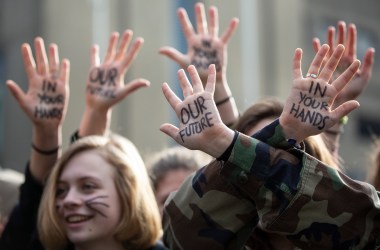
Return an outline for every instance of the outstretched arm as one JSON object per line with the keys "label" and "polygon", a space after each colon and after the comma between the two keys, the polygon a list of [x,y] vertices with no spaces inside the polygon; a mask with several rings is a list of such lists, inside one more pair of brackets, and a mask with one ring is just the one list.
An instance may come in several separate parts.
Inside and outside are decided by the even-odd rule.
{"label": "outstretched arm", "polygon": [[95,135],[103,135],[109,130],[111,119],[112,107],[121,101],[130,94],[139,89],[151,85],[148,80],[140,78],[124,84],[124,77],[128,69],[137,55],[143,43],[143,39],[139,37],[133,42],[128,50],[133,34],[131,30],[127,30],[123,33],[118,46],[119,38],[119,33],[115,32],[111,34],[107,51],[104,60],[100,64],[99,55],[99,49],[97,45],[94,45],[91,50],[91,65],[86,86],[86,107],[80,124],[79,133],[80,136]]}
{"label": "outstretched arm", "polygon": [[239,20],[236,18],[231,19],[229,26],[223,34],[219,37],[219,27],[218,10],[215,6],[211,6],[208,11],[209,17],[209,23],[206,19],[205,7],[203,3],[195,3],[196,27],[198,31],[195,31],[184,8],[178,8],[178,18],[180,23],[186,40],[188,44],[188,50],[186,55],[171,47],[164,47],[160,49],[160,53],[167,56],[176,62],[185,70],[190,65],[194,65],[203,83],[206,84],[208,72],[208,68],[210,64],[215,64],[216,72],[216,82],[214,96],[219,112],[224,123],[230,125],[238,118],[238,111],[227,80],[227,49],[229,41],[237,27]]}
{"label": "outstretched arm", "polygon": [[[343,44],[346,48],[339,63],[336,70],[330,80],[330,82],[338,78],[357,58],[357,30],[355,24],[351,23],[348,26],[348,30],[345,22],[339,21],[337,25],[337,34],[334,26],[328,27],[327,34],[327,44],[331,47],[325,59],[324,64],[330,58],[333,52],[339,44]],[[368,48],[363,59],[363,64],[359,70],[358,70],[349,84],[339,93],[334,102],[334,108],[349,100],[355,99],[364,92],[371,78],[374,61],[374,56],[375,52],[374,48]],[[343,120],[328,130],[323,134],[327,145],[334,154],[337,159],[339,155],[339,141],[341,132],[345,123]],[[320,40],[317,38],[313,38],[313,46],[316,53],[321,48]]]}
{"label": "outstretched arm", "polygon": [[30,172],[36,180],[42,183],[47,176],[51,168],[60,154],[62,141],[61,135],[62,131],[62,125],[67,109],[69,94],[69,72],[70,66],[69,61],[65,59],[59,62],[58,48],[56,44],[49,45],[49,58],[47,58],[43,39],[39,37],[35,38],[36,63],[29,44],[22,44],[21,51],[25,68],[28,78],[28,90],[26,94],[13,80],[7,80],[7,86],[22,109],[33,123],[32,144],[32,149],[30,159]]}

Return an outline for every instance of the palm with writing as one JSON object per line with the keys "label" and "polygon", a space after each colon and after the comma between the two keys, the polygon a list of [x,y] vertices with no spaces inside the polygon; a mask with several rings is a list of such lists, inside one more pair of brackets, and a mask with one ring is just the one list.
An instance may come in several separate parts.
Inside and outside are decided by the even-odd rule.
{"label": "palm with writing", "polygon": [[[338,21],[338,33],[335,39],[336,34],[335,27],[331,26],[328,28],[327,35],[327,43],[330,47],[330,51],[325,58],[323,64],[325,64],[332,54],[336,47],[340,44],[344,45],[346,49],[337,67],[337,69],[330,80],[330,82],[338,78],[357,58],[357,30],[355,25],[351,23],[348,27],[348,33],[347,30],[346,23],[342,21]],[[363,64],[359,70],[356,73],[350,83],[341,90],[334,103],[335,107],[349,100],[355,99],[365,90],[372,75],[372,71],[374,62],[374,56],[375,50],[372,48],[368,48],[363,59]],[[316,53],[321,47],[319,38],[313,38],[313,46]]]}
{"label": "palm with writing", "polygon": [[188,80],[185,73],[182,69],[178,71],[178,76],[185,100],[181,101],[165,82],[162,87],[163,93],[169,103],[175,112],[180,122],[179,128],[167,123],[161,125],[160,130],[174,139],[177,143],[190,149],[194,149],[201,150],[215,157],[219,156],[224,152],[224,148],[216,145],[221,145],[215,140],[223,140],[227,142],[231,142],[234,134],[234,132],[225,126],[220,117],[213,98],[215,87],[215,82],[216,74],[215,65],[210,65],[208,71],[208,79],[204,88],[194,65],[189,65],[188,70],[192,83],[191,85]]}
{"label": "palm with writing", "polygon": [[58,48],[56,44],[49,45],[49,61],[47,58],[43,38],[37,37],[34,42],[35,46],[36,59],[37,65],[36,64],[29,44],[22,44],[21,51],[28,80],[28,90],[26,94],[13,80],[7,80],[7,85],[12,94],[22,109],[36,126],[55,127],[61,126],[65,116],[67,109],[69,94],[69,75],[70,65],[67,59],[62,60],[61,65],[59,62]]}
{"label": "palm with writing", "polygon": [[208,74],[208,66],[211,64],[215,64],[216,68],[216,83],[222,83],[226,79],[227,59],[227,46],[229,41],[239,22],[237,18],[233,18],[230,22],[229,26],[220,38],[218,35],[219,31],[218,9],[214,6],[209,7],[209,26],[207,23],[204,4],[198,2],[195,6],[195,14],[197,31],[195,31],[184,8],[178,8],[178,17],[186,40],[188,45],[188,50],[186,55],[171,47],[164,47],[160,49],[160,53],[167,56],[179,64],[184,70],[191,64],[195,66],[203,83],[205,84]]}
{"label": "palm with writing", "polygon": [[143,38],[137,38],[133,43],[128,51],[127,50],[133,34],[131,30],[126,30],[123,34],[119,45],[118,46],[119,33],[115,32],[111,34],[107,51],[103,62],[100,65],[99,54],[99,49],[97,45],[93,45],[91,52],[91,64],[87,84],[86,98],[87,108],[90,108],[100,110],[107,110],[130,94],[139,88],[148,86],[150,83],[145,79],[136,79],[128,83],[124,84],[124,77],[131,64],[136,57],[143,43]]}
{"label": "palm with writing", "polygon": [[323,61],[329,51],[329,47],[326,43],[319,50],[315,56],[309,68],[307,77],[303,77],[301,68],[302,50],[298,48],[295,52],[293,63],[293,84],[289,95],[285,103],[284,110],[280,117],[280,122],[287,137],[294,139],[299,142],[309,136],[318,134],[328,129],[336,124],[340,118],[346,115],[359,106],[358,102],[354,100],[348,100],[337,107],[333,109],[333,104],[336,97],[349,82],[356,73],[361,63],[357,59],[336,79],[330,82],[332,76],[344,52],[344,46],[339,44],[322,68]]}

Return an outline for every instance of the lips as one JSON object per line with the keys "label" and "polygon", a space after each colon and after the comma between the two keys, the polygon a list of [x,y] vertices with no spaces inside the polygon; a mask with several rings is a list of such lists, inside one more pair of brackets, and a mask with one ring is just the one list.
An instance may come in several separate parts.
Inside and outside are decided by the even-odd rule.
{"label": "lips", "polygon": [[80,215],[70,215],[65,218],[66,222],[71,223],[81,223],[89,220],[94,217],[92,216]]}

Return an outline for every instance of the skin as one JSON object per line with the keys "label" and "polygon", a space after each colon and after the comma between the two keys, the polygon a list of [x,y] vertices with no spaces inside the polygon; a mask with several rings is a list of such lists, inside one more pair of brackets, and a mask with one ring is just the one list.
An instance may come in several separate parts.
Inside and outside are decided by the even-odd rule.
{"label": "skin", "polygon": [[[336,124],[340,118],[346,115],[359,106],[358,102],[354,100],[350,100],[333,109],[332,106],[336,97],[351,79],[360,67],[360,62],[356,60],[335,80],[330,83],[328,83],[344,51],[344,45],[338,45],[334,53],[323,68],[322,63],[329,50],[328,44],[321,46],[321,47],[310,66],[308,72],[314,74],[321,72],[317,80],[310,77],[303,77],[301,68],[302,50],[297,48],[293,60],[293,83],[282,113],[279,120],[284,134],[286,138],[294,138],[298,143],[309,136],[319,134],[323,132]],[[210,65],[207,83],[204,89],[195,67],[189,65],[188,70],[192,82],[192,86],[183,71],[178,72],[179,79],[183,92],[184,100],[179,99],[165,82],[162,87],[163,92],[168,102],[176,113],[180,123],[178,127],[168,123],[161,125],[160,130],[168,135],[181,145],[191,149],[195,149],[200,150],[214,157],[219,157],[226,150],[233,140],[234,132],[223,124],[216,108],[213,96],[216,74],[214,65]],[[303,122],[292,114],[290,112],[293,103],[299,103],[300,93],[308,93],[311,86],[312,81],[318,81],[320,88],[325,90],[323,95],[317,93],[313,97],[316,102],[323,102],[327,104],[327,107],[319,111],[321,116],[329,118],[324,127],[320,128],[308,122]],[[181,140],[180,130],[192,122],[199,122],[202,117],[191,118],[192,120],[186,124],[181,123],[181,109],[194,101],[201,96],[205,99],[204,105],[211,114],[213,125],[204,129],[199,133],[186,137],[185,140]],[[309,110],[308,106],[300,102],[300,109]]]}
{"label": "skin", "polygon": [[[31,121],[33,125],[32,142],[37,148],[47,151],[58,148],[57,153],[48,155],[41,154],[33,150],[31,151],[29,167],[33,177],[42,184],[61,152],[60,147],[62,143],[62,126],[67,110],[69,95],[69,82],[70,64],[67,59],[59,60],[58,46],[54,43],[49,45],[48,56],[47,56],[43,39],[40,36],[34,39],[34,45],[36,53],[34,59],[30,44],[25,43],[21,45],[21,51],[25,69],[28,79],[28,89],[26,93],[20,88],[18,84],[11,80],[6,82],[8,88],[15,99],[21,108]],[[50,119],[43,118],[35,115],[36,108],[39,108],[48,110],[54,108],[61,110],[61,115]],[[54,96],[61,96],[61,102],[53,104],[42,102],[40,97],[41,95]],[[55,85],[55,91],[49,91],[43,83],[49,82]]]}
{"label": "skin", "polygon": [[[188,49],[186,54],[181,53],[175,48],[167,46],[160,48],[159,53],[166,56],[174,61],[185,70],[191,63],[195,66],[204,85],[206,84],[208,73],[208,66],[211,64],[217,64],[216,71],[216,81],[214,95],[216,101],[222,100],[232,95],[227,79],[227,52],[228,44],[238,26],[239,20],[236,18],[232,18],[228,26],[221,36],[219,36],[219,25],[218,10],[215,6],[211,6],[208,10],[208,23],[207,21],[205,7],[203,3],[199,2],[194,5],[194,9],[196,22],[194,28],[184,8],[179,8],[177,12],[179,22],[188,45]],[[219,111],[223,121],[227,124],[234,122],[238,117],[239,113],[234,99],[232,98],[222,105],[218,106]],[[211,52],[212,56],[202,56],[196,51]]]}
{"label": "skin", "polygon": [[[121,210],[120,199],[114,181],[114,168],[99,155],[96,150],[89,150],[78,154],[71,159],[64,168],[59,178],[58,185],[56,202],[59,216],[62,224],[67,234],[68,239],[75,245],[76,249],[123,249],[121,243],[115,240],[114,235],[114,231],[121,217]],[[75,218],[80,221],[74,221]]]}
{"label": "skin", "polygon": [[[95,135],[104,135],[110,127],[112,112],[112,107],[123,100],[129,95],[139,89],[150,85],[150,81],[140,78],[136,79],[124,84],[124,77],[132,63],[135,59],[143,44],[144,40],[139,36],[132,44],[131,42],[133,34],[132,30],[126,30],[119,40],[119,32],[113,32],[110,37],[107,51],[104,60],[100,62],[98,45],[94,45],[91,50],[91,64],[87,80],[86,89],[86,106],[80,123],[79,132],[80,136]],[[102,72],[100,77],[99,73]]]}

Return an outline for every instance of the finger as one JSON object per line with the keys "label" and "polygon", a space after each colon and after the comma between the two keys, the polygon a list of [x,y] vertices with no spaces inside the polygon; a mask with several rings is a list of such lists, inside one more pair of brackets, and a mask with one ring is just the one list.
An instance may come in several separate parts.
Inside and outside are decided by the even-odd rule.
{"label": "finger", "polygon": [[203,3],[198,2],[195,6],[195,15],[196,19],[197,29],[198,34],[208,34],[206,17],[205,12],[205,8]]}
{"label": "finger", "polygon": [[330,49],[328,55],[331,56],[336,46],[335,43],[335,27],[331,26],[329,26],[327,32],[327,43],[330,47]]}
{"label": "finger", "polygon": [[124,73],[129,67],[133,61],[136,57],[144,42],[144,39],[140,37],[138,37],[133,43],[130,49],[127,54],[126,58],[123,61],[122,69],[122,73]]}
{"label": "finger", "polygon": [[184,70],[182,69],[181,68],[178,72],[178,77],[182,90],[184,98],[185,98],[193,94],[193,90],[191,85],[187,78]]}
{"label": "finger", "polygon": [[293,59],[293,80],[302,78],[301,59],[302,61],[302,49],[298,48],[295,51]]}
{"label": "finger", "polygon": [[165,81],[162,86],[162,90],[165,97],[168,102],[171,106],[174,111],[175,111],[177,106],[181,104],[182,102],[178,97],[171,89]]}
{"label": "finger", "polygon": [[346,23],[343,21],[339,21],[338,24],[338,30],[337,41],[337,45],[340,44],[341,44],[345,45],[346,33]]}
{"label": "finger", "polygon": [[48,68],[47,59],[44,43],[43,39],[39,37],[38,36],[35,40],[36,59],[37,65],[37,70],[38,74],[42,75],[46,75],[47,74],[49,70]]}
{"label": "finger", "polygon": [[119,99],[123,99],[130,94],[141,88],[150,86],[150,82],[148,80],[144,79],[136,79],[124,85],[121,89],[119,93],[121,98]]}
{"label": "finger", "polygon": [[170,47],[162,47],[161,49],[160,47],[159,53],[168,57],[174,61],[183,68],[186,68],[189,64],[189,63],[186,58],[186,55],[183,54],[174,48]]}
{"label": "finger", "polygon": [[233,18],[230,22],[230,23],[227,29],[223,34],[221,37],[221,41],[223,41],[223,43],[228,43],[228,42],[232,36],[237,27],[239,23],[239,19],[237,18]]}
{"label": "finger", "polygon": [[177,136],[179,131],[179,129],[173,125],[168,123],[167,123],[160,125],[160,131],[161,131],[169,136],[174,140],[181,145],[182,145],[182,141],[177,140]]}
{"label": "finger", "polygon": [[108,63],[113,60],[116,52],[117,44],[119,36],[119,33],[117,32],[113,32],[110,37],[109,41],[109,45],[107,50],[106,55],[104,59],[104,63]]}
{"label": "finger", "polygon": [[332,116],[334,119],[334,120],[338,121],[343,117],[347,115],[360,106],[359,102],[358,102],[355,100],[351,100],[342,104],[332,111]]}
{"label": "finger", "polygon": [[186,40],[190,40],[190,38],[195,34],[194,29],[190,21],[186,11],[184,8],[179,8],[177,13],[182,30],[186,39]]}
{"label": "finger", "polygon": [[92,46],[91,51],[91,60],[90,65],[91,63],[91,68],[98,67],[100,63],[99,52],[99,46],[95,44],[95,45]]}
{"label": "finger", "polygon": [[357,42],[357,30],[355,24],[349,24],[348,31],[348,35],[346,49],[347,50],[346,53],[352,61],[356,59],[357,50],[356,52]]}
{"label": "finger", "polygon": [[7,82],[6,80],[6,84],[12,95],[16,100],[21,107],[23,107],[23,101],[25,98],[25,94],[21,88],[13,81],[12,80],[8,80]]}
{"label": "finger", "polygon": [[312,42],[313,48],[315,53],[317,53],[319,50],[321,46],[319,38],[314,38]]}
{"label": "finger", "polygon": [[188,68],[188,71],[191,79],[193,91],[193,93],[200,93],[204,91],[203,87],[202,82],[196,69],[194,65],[190,65]]}
{"label": "finger", "polygon": [[315,56],[307,72],[310,74],[318,75],[319,71],[325,57],[329,50],[329,46],[327,44],[323,44],[320,49]]}
{"label": "finger", "polygon": [[126,30],[123,34],[120,45],[117,51],[115,59],[117,60],[121,60],[124,56],[127,50],[129,44],[132,38],[133,34],[134,33],[130,30]]}
{"label": "finger", "polygon": [[26,72],[27,75],[29,79],[33,78],[36,72],[36,67],[32,52],[29,44],[25,43],[21,46],[21,51],[23,59],[24,65]]}
{"label": "finger", "polygon": [[205,91],[211,93],[213,97],[214,95],[215,88],[216,76],[216,71],[215,64],[211,64],[208,69],[208,75],[207,82],[205,87]]}
{"label": "finger", "polygon": [[362,77],[368,81],[368,79],[370,79],[372,75],[372,73],[374,62],[375,49],[373,48],[368,48],[363,59],[363,63],[360,74],[361,72]]}
{"label": "finger", "polygon": [[218,10],[215,6],[211,6],[209,9],[209,19],[210,25],[209,23],[210,35],[213,37],[218,37],[219,29],[219,23]]}
{"label": "finger", "polygon": [[69,83],[70,69],[70,61],[67,59],[63,59],[61,64],[60,77],[61,81],[62,81],[67,84]]}
{"label": "finger", "polygon": [[330,79],[336,69],[337,66],[344,52],[345,47],[341,44],[339,44],[336,48],[331,56],[328,61],[323,68],[320,73],[319,78],[327,82],[329,82]]}
{"label": "finger", "polygon": [[49,47],[49,62],[50,74],[54,77],[52,78],[58,77],[59,63],[59,59],[58,48],[56,44],[51,44]]}
{"label": "finger", "polygon": [[360,62],[359,60],[355,60],[337,79],[333,82],[331,83],[336,89],[339,92],[350,82],[352,78],[357,72],[360,66]]}

